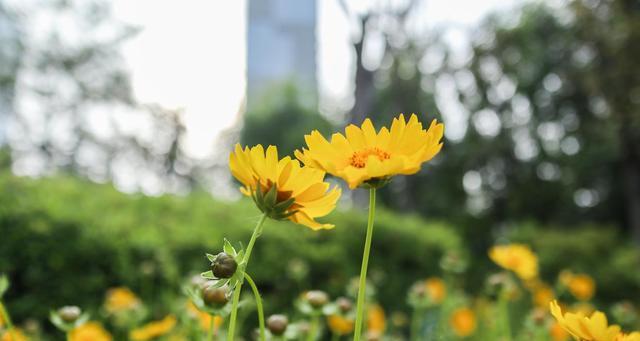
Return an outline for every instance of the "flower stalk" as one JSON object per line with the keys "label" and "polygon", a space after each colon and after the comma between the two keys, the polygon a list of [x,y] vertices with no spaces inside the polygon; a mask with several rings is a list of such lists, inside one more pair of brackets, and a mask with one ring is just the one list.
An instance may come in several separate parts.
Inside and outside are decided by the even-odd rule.
{"label": "flower stalk", "polygon": [[354,341],[360,341],[361,337],[364,317],[364,313],[366,302],[366,282],[368,263],[372,240],[375,211],[376,191],[376,187],[371,187],[370,190],[369,209],[367,229],[362,261],[358,290],[356,319],[354,333]]}
{"label": "flower stalk", "polygon": [[244,271],[244,277],[247,282],[250,286],[253,292],[255,298],[258,315],[259,325],[259,333],[261,341],[265,341],[266,339],[264,314],[262,302],[258,289],[255,283],[251,277]]}
{"label": "flower stalk", "polygon": [[[246,277],[243,276],[241,281],[237,285],[234,291],[232,302],[232,308],[229,323],[228,337],[226,338],[229,340],[234,340],[238,306],[241,291],[244,280]],[[257,239],[261,235],[263,226],[265,221],[267,217],[267,214],[263,214],[258,222],[255,227],[249,243],[246,250],[242,260],[241,265],[239,270],[244,273],[250,258],[252,250]]]}

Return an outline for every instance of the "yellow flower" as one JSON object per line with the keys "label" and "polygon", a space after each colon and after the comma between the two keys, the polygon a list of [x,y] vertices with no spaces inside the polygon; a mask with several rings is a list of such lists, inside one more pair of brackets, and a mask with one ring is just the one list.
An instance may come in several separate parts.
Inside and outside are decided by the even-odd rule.
{"label": "yellow flower", "polygon": [[549,332],[553,341],[565,341],[569,338],[569,334],[557,321],[552,323],[550,327]]}
{"label": "yellow flower", "polygon": [[354,326],[354,320],[346,317],[334,314],[327,317],[327,323],[329,328],[333,334],[342,335],[340,336],[349,334],[353,332]]}
{"label": "yellow flower", "polygon": [[97,322],[88,322],[74,329],[70,333],[70,341],[111,341],[112,339],[111,335]]}
{"label": "yellow flower", "polygon": [[383,335],[386,328],[386,320],[385,313],[382,307],[377,304],[373,304],[368,307],[367,312],[367,332],[370,337],[375,338],[379,337]]}
{"label": "yellow flower", "polygon": [[141,302],[139,298],[129,289],[125,287],[119,287],[110,289],[107,293],[105,301],[105,308],[108,313],[115,313],[123,311],[130,310],[134,309],[140,306]]}
{"label": "yellow flower", "polygon": [[[0,334],[0,341],[27,341],[29,340],[23,332],[19,329],[15,328],[14,330],[13,328],[13,333],[7,330],[5,330],[3,334]],[[15,335],[15,338],[12,337],[12,335]]]}
{"label": "yellow flower", "polygon": [[466,337],[470,335],[475,331],[476,327],[476,317],[474,312],[470,309],[465,307],[466,308],[460,308],[454,311],[451,317],[449,322],[455,334],[460,337]]}
{"label": "yellow flower", "polygon": [[339,133],[333,134],[330,143],[316,129],[304,137],[308,148],[304,148],[295,152],[296,157],[306,165],[321,169],[345,180],[351,189],[355,188],[366,182],[384,181],[395,175],[401,174],[408,175],[417,173],[421,167],[422,163],[429,161],[441,150],[444,125],[433,120],[427,130],[423,129],[422,125],[415,114],[411,115],[409,122],[405,121],[404,115],[400,114],[399,118],[394,118],[390,130],[383,126],[377,133],[370,119],[366,119],[360,127],[353,125],[346,126],[345,135]]}
{"label": "yellow flower", "polygon": [[599,311],[594,312],[589,318],[581,313],[563,313],[558,303],[554,300],[550,305],[550,309],[552,314],[560,325],[570,334],[576,339],[582,341],[616,341],[620,333],[620,327],[616,325],[609,326],[605,314]]}
{"label": "yellow flower", "polygon": [[489,256],[495,263],[504,268],[515,272],[522,280],[530,280],[538,276],[538,260],[536,254],[532,252],[528,246],[521,244],[510,244],[508,245],[501,245],[492,247],[489,252]]}
{"label": "yellow flower", "polygon": [[[187,305],[187,310],[190,316],[194,317],[199,321],[201,328],[205,331],[209,331],[211,324],[211,320],[212,316],[209,314],[198,309],[193,303],[194,302],[189,301]],[[213,332],[216,333],[223,321],[223,318],[219,316],[215,316],[213,322],[213,328],[214,328]]]}
{"label": "yellow flower", "polygon": [[432,277],[427,279],[424,283],[427,295],[434,304],[438,304],[442,302],[446,296],[446,292],[447,293],[445,284],[443,280],[436,277]]}
{"label": "yellow flower", "polygon": [[554,290],[547,285],[542,283],[538,285],[533,289],[533,301],[535,306],[538,307],[544,308],[548,307],[549,303],[555,298]]}
{"label": "yellow flower", "polygon": [[230,154],[229,165],[233,176],[244,185],[239,189],[243,194],[253,197],[257,204],[261,205],[256,198],[267,194],[272,189],[277,190],[272,207],[260,208],[266,213],[281,210],[276,215],[270,214],[271,218],[287,218],[293,222],[307,226],[315,230],[333,228],[335,225],[318,223],[315,219],[326,215],[334,209],[341,192],[339,188],[335,187],[329,191],[330,184],[323,181],[326,172],[310,167],[302,167],[298,160],[293,160],[288,156],[279,160],[276,146],[269,146],[265,152],[261,145],[243,149],[237,144],[234,152]]}
{"label": "yellow flower", "polygon": [[172,315],[170,315],[159,321],[155,321],[147,324],[139,328],[133,330],[130,334],[130,338],[135,341],[144,341],[153,339],[167,334],[173,329],[177,322],[176,318]]}
{"label": "yellow flower", "polygon": [[620,333],[617,338],[616,341],[640,341],[640,332],[635,332],[628,334]]}
{"label": "yellow flower", "polygon": [[593,296],[595,292],[595,283],[593,279],[589,275],[583,274],[576,274],[572,275],[568,281],[567,286],[571,294],[579,300],[586,301],[590,300]]}

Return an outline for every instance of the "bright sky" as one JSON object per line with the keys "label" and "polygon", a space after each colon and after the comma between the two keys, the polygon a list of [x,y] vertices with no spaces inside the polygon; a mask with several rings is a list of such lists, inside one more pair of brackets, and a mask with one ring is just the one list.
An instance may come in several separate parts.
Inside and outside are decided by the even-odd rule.
{"label": "bright sky", "polygon": [[[167,108],[184,108],[187,131],[186,149],[195,157],[205,157],[212,149],[218,133],[236,122],[244,100],[245,82],[246,26],[247,0],[225,1],[197,0],[114,0],[114,10],[117,18],[143,28],[142,32],[125,47],[124,56],[131,70],[135,95],[142,103],[159,103]],[[352,91],[353,57],[350,45],[350,27],[336,0],[318,0],[318,55],[317,60],[321,102],[344,102],[349,100]],[[418,10],[422,19],[430,26],[449,24],[459,27],[470,27],[490,11],[515,5],[517,0],[423,0],[423,4]],[[346,1],[360,6],[364,0]],[[454,40],[465,38],[458,33],[452,35]]]}

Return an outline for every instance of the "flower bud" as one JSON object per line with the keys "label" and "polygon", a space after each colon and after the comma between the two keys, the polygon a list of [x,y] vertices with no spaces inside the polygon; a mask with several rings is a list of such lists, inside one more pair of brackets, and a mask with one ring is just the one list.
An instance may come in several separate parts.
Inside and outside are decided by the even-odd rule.
{"label": "flower bud", "polygon": [[336,303],[338,307],[343,314],[347,313],[352,310],[353,306],[353,302],[349,299],[345,297],[341,297],[336,300]]}
{"label": "flower bud", "polygon": [[328,296],[325,292],[317,290],[314,290],[307,292],[305,297],[309,303],[313,308],[320,308],[325,305],[328,301],[329,300]]}
{"label": "flower bud", "polygon": [[211,266],[213,274],[217,278],[229,278],[233,276],[237,269],[238,265],[234,258],[230,255],[224,252],[220,252],[215,258]]}
{"label": "flower bud", "polygon": [[67,323],[72,323],[76,321],[80,316],[82,312],[80,308],[76,306],[64,306],[58,310],[58,314],[63,321]]}
{"label": "flower bud", "polygon": [[221,307],[225,305],[228,301],[227,290],[223,287],[218,288],[213,286],[209,286],[204,288],[202,292],[202,296],[205,303],[210,306],[217,307]]}
{"label": "flower bud", "polygon": [[267,327],[272,334],[278,336],[282,335],[286,331],[288,324],[288,318],[284,315],[279,314],[275,314],[270,316],[267,320]]}

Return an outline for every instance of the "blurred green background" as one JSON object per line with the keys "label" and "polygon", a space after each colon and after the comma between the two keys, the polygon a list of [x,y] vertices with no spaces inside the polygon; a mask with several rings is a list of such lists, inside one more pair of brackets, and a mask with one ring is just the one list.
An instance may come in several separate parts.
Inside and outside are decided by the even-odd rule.
{"label": "blurred green background", "polygon": [[[406,292],[415,280],[441,274],[440,259],[453,251],[469,263],[462,283],[469,293],[481,293],[486,276],[498,269],[486,256],[488,248],[498,242],[526,242],[539,254],[542,277],[552,283],[562,268],[588,273],[598,282],[595,302],[605,307],[626,298],[640,305],[640,2],[631,0],[576,0],[555,2],[533,2],[488,15],[472,29],[464,48],[452,46],[443,27],[416,33],[405,25],[421,1],[393,2],[394,6],[375,6],[366,10],[350,10],[349,1],[340,2],[345,15],[359,27],[352,40],[353,98],[347,107],[318,105],[294,81],[271,85],[264,97],[248,100],[249,105],[233,127],[219,135],[214,150],[204,158],[191,156],[186,143],[188,132],[183,110],[137,101],[120,50],[140,30],[113,19],[108,2],[49,1],[41,10],[50,15],[70,15],[83,22],[109,26],[116,34],[75,44],[53,33],[37,48],[27,29],[31,15],[12,2],[0,1],[1,46],[0,89],[0,273],[7,273],[13,285],[4,300],[18,323],[34,318],[50,329],[45,321],[50,309],[69,303],[98,308],[108,288],[126,284],[143,297],[156,317],[168,313],[185,280],[207,268],[204,252],[217,253],[224,239],[247,242],[259,212],[249,200],[239,199],[225,162],[232,144],[276,144],[283,156],[304,145],[303,135],[315,128],[327,134],[369,117],[379,126],[388,124],[399,112],[420,113],[423,120],[443,119],[448,131],[441,154],[414,176],[397,178],[381,192],[370,270],[380,303],[390,311],[407,311]],[[268,222],[249,266],[265,297],[267,314],[290,310],[291,303],[302,290],[321,288],[335,296],[343,293],[350,279],[358,274],[364,234],[366,193],[359,190],[345,194],[337,211],[325,219],[337,225],[333,231],[314,232],[287,222]],[[123,121],[144,119],[150,129],[141,135],[92,121],[93,108],[108,105],[137,112]],[[362,49],[369,36],[378,37],[379,66],[367,65],[367,49]]]}

